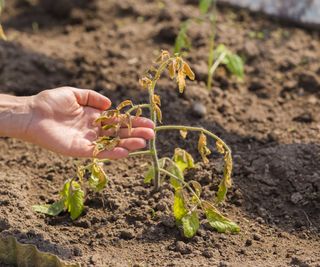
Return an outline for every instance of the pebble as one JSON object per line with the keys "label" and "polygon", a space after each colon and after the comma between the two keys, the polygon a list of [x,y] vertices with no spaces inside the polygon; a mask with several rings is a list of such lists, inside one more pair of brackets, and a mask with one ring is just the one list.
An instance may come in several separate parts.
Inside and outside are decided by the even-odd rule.
{"label": "pebble", "polygon": [[247,239],[245,243],[246,246],[251,246],[252,244],[252,240],[251,239]]}
{"label": "pebble", "polygon": [[195,114],[195,116],[200,118],[204,117],[207,113],[207,109],[203,104],[199,102],[195,102],[192,107],[192,112],[194,116]]}
{"label": "pebble", "polygon": [[253,239],[256,241],[260,241],[261,239],[261,235],[260,235],[256,233],[254,234],[253,235]]}
{"label": "pebble", "polygon": [[136,236],[135,235],[134,231],[130,229],[125,229],[127,230],[122,230],[120,233],[120,238],[127,240],[132,239]]}
{"label": "pebble", "polygon": [[202,254],[202,255],[207,258],[211,258],[215,255],[214,254],[212,250],[207,249],[203,251]]}
{"label": "pebble", "polygon": [[191,247],[187,244],[186,244],[182,241],[178,241],[177,240],[176,245],[175,251],[180,252],[182,254],[190,254],[191,252]]}
{"label": "pebble", "polygon": [[296,192],[292,194],[290,198],[290,199],[293,204],[298,204],[302,199],[303,201],[303,197],[300,192]]}

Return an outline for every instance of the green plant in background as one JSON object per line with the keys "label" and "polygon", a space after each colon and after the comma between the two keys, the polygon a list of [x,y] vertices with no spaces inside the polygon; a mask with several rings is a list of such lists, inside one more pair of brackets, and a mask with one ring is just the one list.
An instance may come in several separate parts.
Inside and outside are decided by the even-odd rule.
{"label": "green plant in background", "polygon": [[[186,84],[186,77],[194,81],[195,76],[187,63],[178,55],[171,56],[168,51],[162,51],[155,64],[140,81],[141,86],[149,92],[149,103],[134,105],[131,100],[126,100],[119,104],[115,109],[107,110],[95,121],[104,131],[108,131],[109,135],[100,137],[93,143],[94,149],[92,162],[85,166],[79,166],[76,177],[65,182],[60,194],[60,200],[50,205],[37,205],[32,207],[35,211],[55,216],[64,210],[69,212],[73,220],[80,216],[84,208],[85,188],[97,191],[103,190],[107,184],[108,179],[103,167],[103,163],[109,160],[95,158],[101,151],[111,150],[117,146],[120,140],[118,135],[121,125],[126,125],[130,133],[133,118],[142,114],[144,109],[149,110],[151,120],[155,123],[155,138],[149,142],[149,150],[139,151],[128,154],[131,156],[150,155],[152,162],[145,174],[144,180],[146,184],[153,182],[155,191],[160,190],[162,183],[168,181],[174,189],[173,212],[177,225],[182,231],[185,237],[192,238],[196,233],[200,224],[200,216],[204,215],[212,228],[220,232],[240,232],[239,226],[221,214],[217,209],[218,205],[225,200],[227,191],[231,184],[232,161],[231,150],[219,137],[204,128],[181,125],[168,125],[158,126],[157,124],[162,122],[161,99],[155,92],[157,83],[163,73],[168,70],[170,78],[176,80],[180,94],[184,91]],[[208,137],[215,141],[215,150],[222,155],[224,160],[224,173],[215,198],[212,202],[202,199],[202,187],[196,180],[186,181],[184,176],[187,171],[195,167],[194,159],[188,152],[180,148],[175,148],[172,158],[167,157],[159,158],[156,143],[158,133],[170,130],[178,130],[183,139],[187,138],[188,132],[198,132],[198,150],[204,163],[208,165],[211,152],[208,146]]]}
{"label": "green plant in background", "polygon": [[242,58],[236,54],[233,53],[223,45],[221,43],[215,50],[216,23],[217,11],[216,0],[199,0],[199,9],[200,15],[197,17],[189,19],[181,23],[180,29],[175,41],[174,52],[180,54],[184,51],[187,51],[191,49],[191,42],[188,36],[188,27],[194,22],[198,23],[202,23],[208,21],[210,24],[209,51],[208,52],[208,70],[207,87],[210,91],[212,87],[212,81],[214,73],[220,64],[224,65],[230,73],[236,76],[240,79],[243,79],[244,75],[244,64]]}
{"label": "green plant in background", "polygon": [[[1,20],[0,21],[0,40],[7,40],[7,39],[1,24]],[[0,18],[1,18],[1,14],[3,10],[5,5],[5,1],[4,0],[0,0]]]}

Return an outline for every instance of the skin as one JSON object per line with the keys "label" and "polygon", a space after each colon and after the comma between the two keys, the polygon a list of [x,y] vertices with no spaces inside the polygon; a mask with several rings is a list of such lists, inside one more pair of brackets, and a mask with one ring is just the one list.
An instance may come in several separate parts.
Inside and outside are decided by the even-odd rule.
{"label": "skin", "polygon": [[[46,90],[34,96],[26,97],[17,97],[0,94],[0,136],[4,136],[16,138],[35,144],[52,151],[66,156],[79,157],[92,157],[93,151],[93,147],[92,143],[98,136],[111,134],[109,132],[101,132],[100,128],[92,122],[105,110],[111,107],[111,101],[102,95],[92,90],[80,89],[69,87],[62,87],[56,89]],[[140,117],[132,120],[133,129],[130,134],[125,125],[120,131],[120,136],[121,140],[117,147],[111,151],[104,151],[97,155],[98,158],[118,159],[126,157],[131,152],[146,147],[146,140],[154,138],[154,125],[152,121],[146,118]]]}

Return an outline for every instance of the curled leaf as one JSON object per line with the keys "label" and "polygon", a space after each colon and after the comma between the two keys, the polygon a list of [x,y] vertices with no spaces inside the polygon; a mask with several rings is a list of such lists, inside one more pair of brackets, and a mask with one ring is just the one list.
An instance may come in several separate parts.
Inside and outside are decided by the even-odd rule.
{"label": "curled leaf", "polygon": [[117,108],[116,109],[120,111],[122,109],[127,106],[133,106],[133,104],[131,100],[126,100],[122,102],[117,106]]}
{"label": "curled leaf", "polygon": [[191,181],[190,182],[190,183],[194,189],[195,192],[198,197],[200,197],[202,190],[202,188],[199,182],[193,180]]}
{"label": "curled leaf", "polygon": [[61,213],[64,209],[64,199],[62,199],[58,201],[53,203],[54,204],[47,205],[49,204],[43,205],[36,205],[32,206],[32,209],[36,212],[42,213],[45,214],[52,216],[56,216]]}
{"label": "curled leaf", "polygon": [[180,148],[176,148],[174,152],[173,160],[181,171],[183,173],[185,169],[189,169],[194,168],[194,161],[192,156],[186,151]]}
{"label": "curled leaf", "polygon": [[188,64],[185,62],[184,62],[183,66],[183,70],[186,75],[187,75],[190,80],[194,80],[195,79],[195,75]]}
{"label": "curled leaf", "polygon": [[232,165],[233,165],[232,161],[232,157],[230,153],[228,152],[226,152],[224,156],[224,174],[223,178],[220,183],[219,186],[217,194],[217,201],[218,203],[224,201],[227,193],[227,190],[231,187],[232,183],[231,177],[232,169]]}
{"label": "curled leaf", "polygon": [[101,152],[105,150],[110,151],[114,149],[119,143],[120,142],[120,138],[119,137],[103,136],[101,137],[100,137],[94,142],[93,143],[95,147],[94,148],[93,155],[94,157],[98,155]]}
{"label": "curled leaf", "polygon": [[181,93],[183,93],[184,89],[185,89],[186,83],[185,81],[186,75],[182,69],[181,69],[178,71],[177,80],[179,91]]}
{"label": "curled leaf", "polygon": [[2,40],[6,41],[7,39],[6,35],[5,34],[1,24],[0,25],[0,40]]}
{"label": "curled leaf", "polygon": [[150,88],[149,87],[152,83],[152,82],[149,78],[145,77],[144,77],[140,79],[139,80],[139,84],[140,84],[142,88],[146,89]]}
{"label": "curled leaf", "polygon": [[217,151],[221,154],[224,154],[225,152],[225,150],[222,142],[218,140],[217,142],[216,140],[216,147]]}
{"label": "curled leaf", "polygon": [[179,131],[182,138],[185,139],[186,139],[188,133],[187,130],[181,130]]}
{"label": "curled leaf", "polygon": [[211,152],[207,146],[207,138],[205,134],[201,132],[199,137],[198,144],[198,150],[201,156],[203,161],[205,164],[209,163],[207,156],[211,154]]}
{"label": "curled leaf", "polygon": [[136,111],[135,117],[140,117],[142,114],[142,108],[139,106]]}
{"label": "curled leaf", "polygon": [[95,161],[91,168],[91,174],[89,180],[89,184],[92,189],[98,192],[105,188],[106,185],[108,180],[107,181],[107,176],[104,171],[101,165],[96,162]]}
{"label": "curled leaf", "polygon": [[175,61],[173,60],[168,66],[169,75],[171,79],[174,79],[176,72],[175,65]]}
{"label": "curled leaf", "polygon": [[155,110],[157,117],[158,120],[161,124],[162,122],[162,113],[160,108],[158,107],[160,106],[155,106]]}
{"label": "curled leaf", "polygon": [[154,94],[152,98],[152,102],[151,104],[153,108],[156,113],[158,121],[161,123],[162,123],[162,113],[160,108],[161,104],[161,100],[159,95]]}
{"label": "curled leaf", "polygon": [[111,110],[104,111],[95,121],[95,123],[103,122],[104,121],[113,119],[117,118],[120,114],[119,110],[115,109],[111,109]]}

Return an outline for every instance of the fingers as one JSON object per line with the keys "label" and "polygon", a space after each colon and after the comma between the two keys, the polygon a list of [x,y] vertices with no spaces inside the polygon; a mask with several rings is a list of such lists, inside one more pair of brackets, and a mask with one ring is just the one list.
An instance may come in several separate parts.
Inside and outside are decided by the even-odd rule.
{"label": "fingers", "polygon": [[[132,127],[134,128],[138,127],[142,127],[147,128],[154,129],[154,123],[150,119],[143,117],[139,117],[131,116]],[[103,121],[102,125],[106,125],[113,124],[118,121],[117,117],[116,119],[112,119]],[[123,121],[121,127],[127,127],[126,123],[124,122]]]}
{"label": "fingers", "polygon": [[130,151],[132,151],[144,148],[146,145],[146,141],[144,139],[140,138],[129,138],[125,139],[121,139],[119,145],[118,143],[118,147],[121,147],[126,149]]}
{"label": "fingers", "polygon": [[[118,135],[120,138],[124,138],[135,137],[142,138],[146,140],[148,140],[153,139],[155,135],[153,129],[140,127],[136,127],[138,128],[134,128],[130,130],[130,133],[128,128],[121,128],[119,131]],[[114,130],[103,131],[103,135],[109,136],[113,134],[114,134]]]}
{"label": "fingers", "polygon": [[89,106],[100,110],[104,110],[108,109],[111,105],[111,101],[106,97],[92,90],[85,89],[71,88],[70,88],[73,92],[77,99],[77,101],[80,105],[85,106]]}
{"label": "fingers", "polygon": [[[128,156],[129,155],[129,151],[126,149],[122,147],[117,147],[110,151],[103,151],[99,153],[96,157],[100,159],[106,159],[114,160],[124,158]],[[92,156],[92,151],[91,154]]]}

